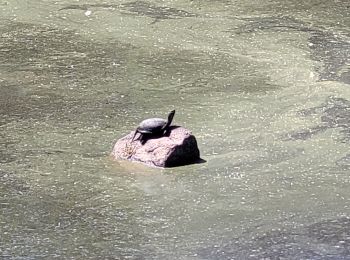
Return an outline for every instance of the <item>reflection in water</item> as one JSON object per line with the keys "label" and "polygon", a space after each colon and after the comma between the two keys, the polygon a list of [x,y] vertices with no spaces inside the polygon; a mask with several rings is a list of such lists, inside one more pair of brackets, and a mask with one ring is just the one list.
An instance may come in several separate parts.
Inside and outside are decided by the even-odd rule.
{"label": "reflection in water", "polygon": [[[346,1],[324,2],[313,5],[298,1],[269,1],[258,6],[250,1],[123,1],[117,4],[113,1],[79,3],[36,0],[31,2],[9,1],[1,3],[0,48],[0,226],[1,231],[0,258],[17,259],[231,259],[349,259],[349,134],[350,118],[348,19]],[[206,163],[164,170],[150,168],[130,162],[113,162],[109,156],[114,140],[133,130],[140,120],[154,114],[166,113],[170,107],[177,107],[176,123],[193,130]]]}

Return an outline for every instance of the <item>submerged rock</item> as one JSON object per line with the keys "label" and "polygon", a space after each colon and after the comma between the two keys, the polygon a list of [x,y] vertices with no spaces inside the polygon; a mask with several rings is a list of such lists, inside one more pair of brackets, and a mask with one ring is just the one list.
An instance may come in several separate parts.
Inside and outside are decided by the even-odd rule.
{"label": "submerged rock", "polygon": [[138,140],[131,141],[135,132],[133,131],[116,142],[113,148],[112,155],[115,159],[123,159],[142,162],[148,165],[159,167],[174,167],[194,163],[200,160],[200,154],[195,136],[186,128],[177,126],[172,126],[166,135],[162,136],[155,136],[148,138],[142,142]]}

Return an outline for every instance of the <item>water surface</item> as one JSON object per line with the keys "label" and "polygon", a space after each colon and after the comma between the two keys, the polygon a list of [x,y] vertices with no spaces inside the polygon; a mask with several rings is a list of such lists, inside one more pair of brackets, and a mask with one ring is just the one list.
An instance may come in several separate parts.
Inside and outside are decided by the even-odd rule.
{"label": "water surface", "polygon": [[[349,3],[345,1],[263,1],[256,3],[249,1],[53,1],[49,0],[19,1],[0,1],[0,232],[0,257],[6,259],[310,259],[350,259],[349,180],[350,158],[350,72]],[[205,163],[163,170],[150,168],[134,163],[112,161],[109,156],[114,140],[133,130],[142,119],[152,116],[166,116],[171,109],[178,110],[173,123],[190,128],[196,136]]]}

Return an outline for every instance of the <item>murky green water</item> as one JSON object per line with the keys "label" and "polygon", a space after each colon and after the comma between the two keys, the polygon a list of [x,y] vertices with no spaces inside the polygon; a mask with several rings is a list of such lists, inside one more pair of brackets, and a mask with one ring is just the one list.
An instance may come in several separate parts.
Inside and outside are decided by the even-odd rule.
{"label": "murky green water", "polygon": [[[350,259],[350,198],[349,194],[350,148],[350,5],[348,1],[282,1],[229,1],[106,1],[0,0],[0,259],[235,259]],[[134,163],[112,161],[109,156],[114,140],[133,130],[140,120],[153,115],[164,116],[172,109],[177,110],[174,123],[190,128],[197,137],[202,156],[206,163],[164,170],[148,168]]]}

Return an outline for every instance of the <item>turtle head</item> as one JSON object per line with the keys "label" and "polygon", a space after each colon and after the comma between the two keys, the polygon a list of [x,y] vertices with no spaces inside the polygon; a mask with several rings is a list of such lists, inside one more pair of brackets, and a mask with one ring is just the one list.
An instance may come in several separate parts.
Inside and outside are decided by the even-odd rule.
{"label": "turtle head", "polygon": [[171,123],[175,114],[175,110],[173,110],[169,113],[168,118],[167,126],[169,126]]}

